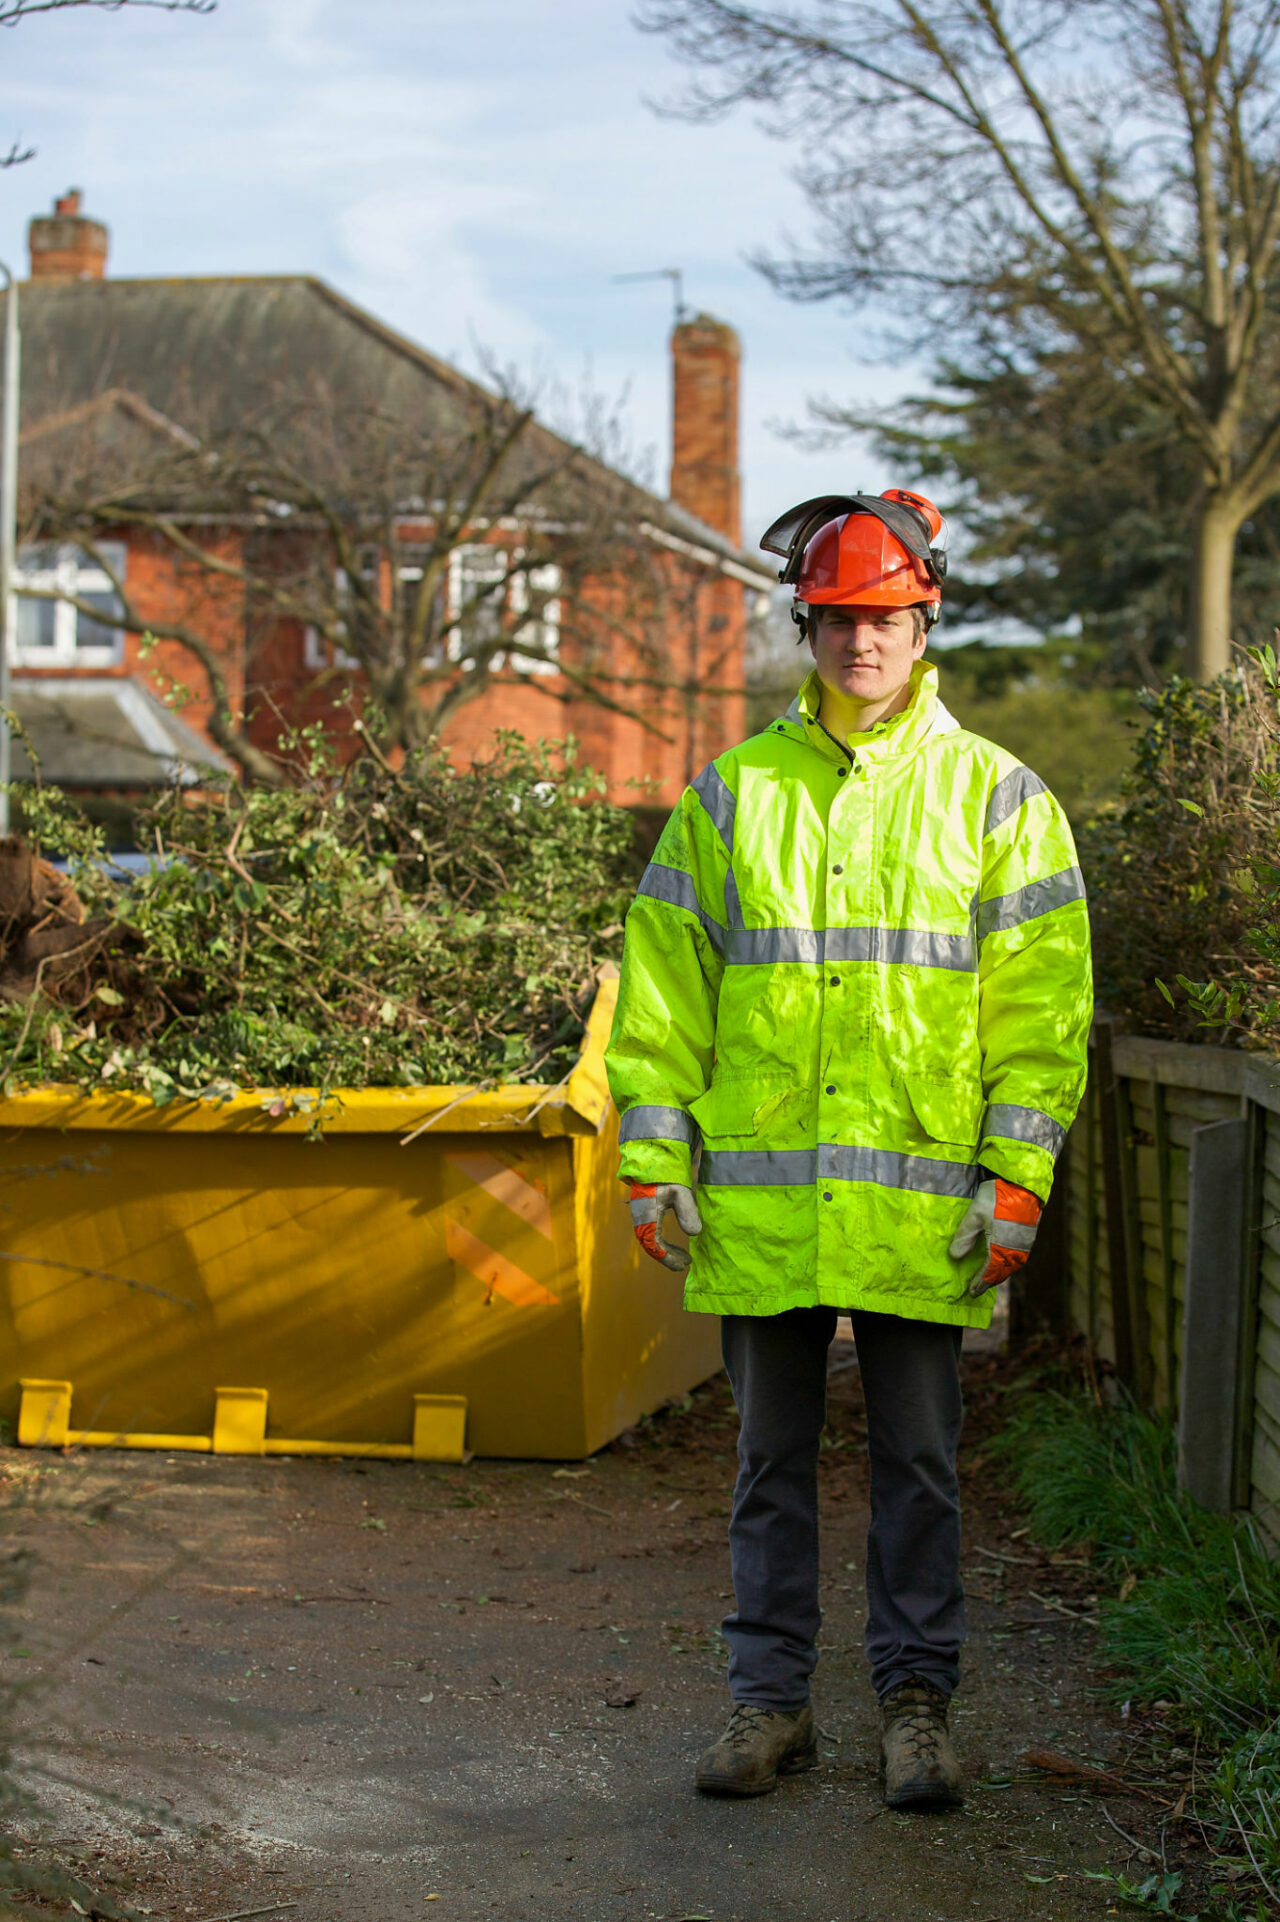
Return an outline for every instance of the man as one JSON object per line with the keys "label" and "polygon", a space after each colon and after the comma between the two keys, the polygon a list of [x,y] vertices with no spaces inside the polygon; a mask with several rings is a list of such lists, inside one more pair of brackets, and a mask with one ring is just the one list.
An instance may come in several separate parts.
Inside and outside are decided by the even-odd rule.
{"label": "man", "polygon": [[629,914],[618,1008],[608,1058],[636,1233],[655,1260],[682,1271],[690,1258],[662,1238],[668,1209],[693,1240],[685,1307],[722,1316],[724,1358],[741,1421],[730,1539],[736,1607],[724,1622],[733,1710],[725,1735],[699,1761],[697,1785],[711,1794],[758,1795],[817,1760],[809,1687],[819,1623],[816,1471],[828,1352],[838,1313],[851,1314],[867,1404],[871,1485],[866,1646],[881,1711],[883,1781],[891,1807],[940,1806],[959,1799],[961,1776],[946,1724],[964,1634],[956,1457],[962,1414],[958,1369],[962,1329],[990,1325],[994,1287],[1025,1263],[1059,1150],[1082,1093],[1091,998],[1085,895],[1066,819],[1039,779],[1000,748],[961,729],[937,699],[936,671],[920,659],[941,604],[940,513],[924,496],[895,490],[807,502],[771,527],[762,544],[782,555],[815,666],[784,718],[702,770],[670,818]]}

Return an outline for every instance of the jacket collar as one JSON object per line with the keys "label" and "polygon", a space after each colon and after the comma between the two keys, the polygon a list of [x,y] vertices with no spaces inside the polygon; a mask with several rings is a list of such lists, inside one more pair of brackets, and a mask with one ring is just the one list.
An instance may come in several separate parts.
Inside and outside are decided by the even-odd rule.
{"label": "jacket collar", "polygon": [[822,687],[816,669],[809,674],[781,721],[775,725],[788,733],[805,739],[829,760],[852,756],[862,761],[880,763],[913,753],[931,734],[954,729],[957,724],[939,700],[937,668],[920,661],[912,669],[910,701],[904,710],[849,738],[848,750],[818,721]]}

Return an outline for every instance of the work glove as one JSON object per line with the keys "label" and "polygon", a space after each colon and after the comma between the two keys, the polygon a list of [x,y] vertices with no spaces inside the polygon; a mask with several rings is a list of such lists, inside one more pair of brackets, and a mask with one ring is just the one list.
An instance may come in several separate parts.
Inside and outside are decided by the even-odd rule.
{"label": "work glove", "polygon": [[968,1287],[969,1297],[977,1297],[1014,1275],[1024,1266],[1031,1251],[1043,1206],[1034,1194],[1004,1179],[997,1177],[982,1181],[951,1243],[949,1253],[953,1259],[964,1259],[982,1235],[986,1238],[987,1260],[983,1270]]}
{"label": "work glove", "polygon": [[682,1273],[690,1266],[690,1257],[684,1250],[667,1246],[662,1238],[661,1229],[667,1210],[674,1211],[679,1226],[689,1235],[697,1235],[703,1228],[691,1187],[683,1184],[650,1184],[630,1183],[629,1204],[635,1235],[649,1256],[673,1272]]}

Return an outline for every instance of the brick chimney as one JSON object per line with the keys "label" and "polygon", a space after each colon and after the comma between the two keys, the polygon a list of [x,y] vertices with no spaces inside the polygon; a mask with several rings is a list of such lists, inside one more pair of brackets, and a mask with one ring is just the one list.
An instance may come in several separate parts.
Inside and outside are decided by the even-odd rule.
{"label": "brick chimney", "polygon": [[740,539],[739,474],[738,470],[740,342],[733,328],[705,313],[677,322],[671,337],[673,369],[673,427],[670,499],[737,543]]}
{"label": "brick chimney", "polygon": [[52,215],[34,217],[29,224],[31,279],[70,281],[104,278],[108,245],[108,232],[105,225],[81,215],[81,190],[71,189],[55,201]]}

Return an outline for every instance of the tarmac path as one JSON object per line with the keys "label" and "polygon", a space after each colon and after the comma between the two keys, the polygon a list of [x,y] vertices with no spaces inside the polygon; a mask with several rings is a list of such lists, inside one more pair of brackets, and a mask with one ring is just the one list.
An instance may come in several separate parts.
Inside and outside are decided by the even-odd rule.
{"label": "tarmac path", "polygon": [[[287,1922],[530,1919],[546,1922],[1014,1922],[1071,1922],[1117,1912],[1116,1885],[1088,1877],[1135,1854],[1080,1783],[1034,1775],[1019,1759],[1031,1747],[1114,1767],[1134,1737],[1093,1695],[1088,1564],[1051,1559],[1031,1544],[980,1445],[992,1423],[998,1362],[969,1356],[965,1560],[973,1638],[952,1721],[971,1785],[962,1811],[915,1817],[883,1811],[877,1788],[874,1710],[860,1648],[866,1496],[865,1432],[852,1344],[836,1343],[822,1481],[826,1618],[816,1687],[823,1766],[750,1803],[701,1799],[692,1789],[693,1762],[726,1715],[719,1619],[730,1602],[725,1530],[735,1422],[722,1377],[585,1464],[476,1462],[463,1466],[92,1452],[66,1457],[0,1448],[5,1553],[29,1582],[7,1612],[0,1669],[17,1722],[20,1775],[36,1801],[16,1823],[20,1869],[73,1868],[82,1913],[123,1901],[170,1922],[264,1910]],[[21,1915],[74,1914],[63,1898],[19,1897]],[[1108,1803],[1122,1830],[1141,1829],[1146,1801]]]}

